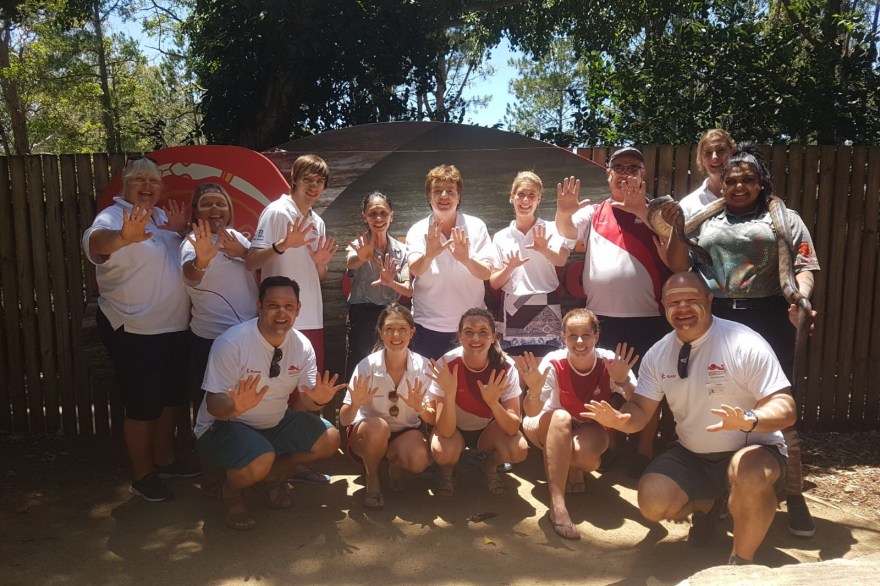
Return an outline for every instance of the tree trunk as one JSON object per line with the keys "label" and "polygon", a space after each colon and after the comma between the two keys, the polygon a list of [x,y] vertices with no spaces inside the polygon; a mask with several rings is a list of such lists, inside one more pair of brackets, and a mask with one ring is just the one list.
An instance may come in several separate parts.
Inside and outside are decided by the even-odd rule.
{"label": "tree trunk", "polygon": [[95,45],[99,70],[99,77],[101,89],[102,121],[105,129],[107,150],[110,153],[120,152],[121,148],[117,126],[114,121],[111,91],[109,85],[109,77],[106,52],[104,44],[103,29],[103,24],[100,13],[100,0],[93,0],[92,24],[95,30]]}
{"label": "tree trunk", "polygon": [[[13,142],[11,152],[7,134],[4,129],[3,144],[5,155],[16,154],[30,154],[29,136],[25,109],[21,99],[19,83],[13,78],[0,76],[0,88],[11,124]],[[2,20],[2,28],[0,28],[0,70],[10,67],[9,50],[11,23]]]}

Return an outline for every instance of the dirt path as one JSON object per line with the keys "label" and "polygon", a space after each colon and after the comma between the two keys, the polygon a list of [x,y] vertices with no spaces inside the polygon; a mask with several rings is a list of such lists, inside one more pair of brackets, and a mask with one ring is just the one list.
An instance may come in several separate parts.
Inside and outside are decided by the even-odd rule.
{"label": "dirt path", "polygon": [[[475,465],[461,463],[456,500],[444,503],[428,495],[429,482],[412,478],[405,492],[386,495],[387,509],[375,513],[359,505],[361,490],[355,466],[340,455],[322,469],[334,475],[330,487],[298,485],[295,490],[296,507],[289,511],[270,511],[252,499],[252,509],[260,526],[247,533],[235,533],[224,526],[217,503],[202,496],[194,482],[175,481],[176,500],[153,505],[128,495],[124,460],[118,451],[80,441],[0,437],[0,492],[4,497],[0,517],[0,582],[7,585],[58,584],[229,584],[482,583],[674,584],[703,569],[726,562],[730,546],[729,532],[704,549],[692,549],[686,542],[687,525],[644,523],[635,504],[635,485],[620,469],[588,479],[586,494],[570,498],[570,510],[584,537],[580,542],[566,542],[554,535],[546,515],[547,492],[537,452],[508,477],[509,496],[495,499],[484,493]],[[813,539],[802,540],[787,534],[785,513],[778,514],[757,561],[771,567],[838,558],[855,558],[880,550],[880,524],[813,501],[819,531]],[[479,524],[466,521],[468,516],[487,512],[497,513],[495,517]]]}

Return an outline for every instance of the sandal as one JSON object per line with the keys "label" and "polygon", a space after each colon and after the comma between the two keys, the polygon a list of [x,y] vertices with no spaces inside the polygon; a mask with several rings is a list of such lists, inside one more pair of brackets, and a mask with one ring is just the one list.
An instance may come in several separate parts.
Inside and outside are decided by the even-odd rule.
{"label": "sandal", "polygon": [[486,475],[486,486],[490,495],[494,497],[500,497],[505,495],[506,489],[504,484],[500,476],[497,472],[494,472]]}
{"label": "sandal", "polygon": [[362,500],[362,504],[367,508],[373,510],[380,510],[385,507],[385,503],[383,495],[380,491],[376,493],[365,494]]}
{"label": "sandal", "polygon": [[435,496],[441,499],[452,499],[455,495],[454,485],[452,476],[445,476],[441,474],[438,476],[434,492]]}
{"label": "sandal", "polygon": [[292,507],[294,503],[288,494],[283,480],[281,483],[269,484],[262,482],[254,486],[256,491],[263,495],[269,507],[273,509],[288,509]]}
{"label": "sandal", "polygon": [[556,523],[551,520],[551,524],[555,532],[564,539],[573,540],[580,540],[581,537],[579,532],[572,522],[566,523]]}
{"label": "sandal", "polygon": [[221,493],[220,498],[223,510],[224,519],[228,527],[237,530],[246,530],[251,529],[256,526],[256,522],[250,515],[244,503],[243,495],[240,491],[236,496],[228,497]]}

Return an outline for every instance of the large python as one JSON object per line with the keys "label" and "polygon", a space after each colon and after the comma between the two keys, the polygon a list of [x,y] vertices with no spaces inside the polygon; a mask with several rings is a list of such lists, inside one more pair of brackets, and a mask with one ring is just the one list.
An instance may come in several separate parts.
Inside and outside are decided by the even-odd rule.
{"label": "large python", "polygon": [[[795,253],[788,215],[788,211],[783,201],[775,196],[769,196],[768,201],[769,213],[777,244],[779,280],[782,293],[787,302],[798,307],[797,329],[792,381],[793,393],[805,376],[806,344],[812,321],[812,307],[810,302],[800,291],[796,280],[794,267]],[[716,215],[725,207],[725,201],[721,198],[709,204],[685,223],[678,203],[669,196],[654,198],[648,205],[647,220],[649,227],[663,239],[668,239],[673,231],[693,251],[698,263],[714,277],[711,260],[707,252],[686,236],[691,233],[707,219]]]}

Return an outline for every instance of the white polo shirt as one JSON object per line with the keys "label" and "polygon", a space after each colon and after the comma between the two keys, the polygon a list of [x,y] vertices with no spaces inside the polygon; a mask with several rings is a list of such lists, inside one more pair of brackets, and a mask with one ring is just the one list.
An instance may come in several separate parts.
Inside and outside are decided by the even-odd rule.
{"label": "white polo shirt", "polygon": [[753,444],[780,446],[782,453],[788,454],[781,431],[746,434],[740,431],[726,431],[708,432],[705,427],[716,423],[721,419],[710,411],[724,404],[745,409],[753,409],[761,399],[790,386],[773,351],[764,339],[753,330],[741,324],[715,317],[710,328],[703,336],[691,343],[691,347],[687,378],[679,379],[677,372],[678,356],[683,343],[674,332],[667,334],[648,351],[642,360],[636,393],[656,401],[666,397],[675,419],[678,438],[684,447],[695,453],[709,453],[734,451]]}
{"label": "white polo shirt", "polygon": [[[487,384],[492,371],[487,367],[483,370],[478,372],[470,369],[464,364],[463,350],[460,346],[444,354],[440,362],[445,360],[451,372],[458,365],[457,393],[454,399],[456,411],[456,428],[465,431],[483,430],[493,419],[487,405],[482,401],[479,383]],[[509,356],[505,355],[505,363],[503,368],[508,372],[499,402],[503,402],[509,399],[519,397],[522,393],[519,382],[518,372],[513,361]],[[445,397],[445,393],[436,383],[432,383],[429,392],[431,401],[438,397]],[[473,412],[473,410],[483,410],[485,416]]]}
{"label": "white polo shirt", "polygon": [[[424,388],[429,388],[431,383],[427,376],[427,361],[419,354],[408,351],[406,370],[396,388],[387,370],[384,360],[384,348],[367,356],[358,363],[349,384],[353,387],[355,378],[370,377],[370,387],[379,389],[372,400],[359,407],[352,424],[353,425],[369,417],[377,417],[385,420],[392,432],[418,427],[421,423],[419,415],[402,400],[401,396],[408,396],[409,385],[413,385],[421,378]],[[394,403],[398,406],[399,412],[397,417],[390,416],[389,410]],[[395,403],[388,398],[388,392],[396,390],[399,398]],[[351,392],[347,389],[343,403],[351,406]]]}
{"label": "white polo shirt", "polygon": [[[526,263],[516,268],[502,288],[504,292],[510,295],[521,296],[554,292],[559,285],[559,281],[555,266],[541,253],[526,247],[534,244],[534,227],[524,234],[517,227],[514,219],[509,226],[496,233],[492,239],[495,250],[494,269],[498,270],[504,268],[504,258],[513,253],[518,253],[522,259],[530,259]],[[534,226],[545,226],[550,250],[558,253],[564,244],[564,240],[558,233],[554,222],[548,222],[539,218]]]}
{"label": "white polo shirt", "polygon": [[[221,249],[210,262],[199,283],[193,286],[184,278],[184,283],[192,302],[192,318],[189,327],[195,335],[205,339],[214,339],[231,327],[249,320],[257,316],[256,306],[258,295],[258,288],[253,274],[245,269],[244,259],[228,257]],[[181,268],[187,262],[196,258],[194,247],[185,237],[180,247],[180,258]],[[246,249],[251,245],[245,236],[233,229],[227,229]],[[217,241],[218,235],[212,235],[213,242]]]}
{"label": "white polo shirt", "polygon": [[[296,328],[300,330],[323,329],[323,304],[318,270],[305,246],[285,250],[282,255],[275,255],[261,269],[261,279],[279,275],[294,279],[300,287],[300,295],[301,309],[296,321]],[[251,244],[252,248],[268,248],[286,236],[289,223],[304,215],[299,209],[289,194],[283,194],[264,209],[260,216],[255,236]],[[316,250],[321,237],[325,236],[325,223],[315,212],[310,210],[307,217],[312,226],[308,237],[315,240],[308,246],[312,251]]]}
{"label": "white polo shirt", "polygon": [[[484,281],[473,276],[468,269],[454,258],[450,250],[445,249],[440,255],[432,260],[427,270],[421,276],[412,278],[413,294],[413,316],[416,323],[431,330],[439,332],[453,332],[457,330],[459,319],[466,310],[475,307],[484,308]],[[469,240],[470,257],[493,266],[494,252],[485,224],[475,217],[457,213],[455,227],[464,228]],[[426,238],[429,228],[434,224],[433,215],[414,224],[407,233],[406,242],[410,266],[426,253]],[[446,238],[441,235],[441,241],[446,242]]]}
{"label": "white polo shirt", "polygon": [[[268,385],[265,397],[253,408],[233,419],[256,429],[271,429],[280,422],[287,409],[289,396],[299,386],[315,387],[317,371],[314,350],[308,339],[298,331],[291,329],[281,347],[280,375],[270,379],[269,374],[274,348],[258,330],[258,317],[241,324],[232,327],[215,340],[210,353],[202,387],[207,393],[225,393],[230,389],[237,389],[240,380],[251,375],[260,375],[259,388]],[[212,425],[216,418],[207,411],[207,401],[202,401],[193,431],[198,438]]]}
{"label": "white polo shirt", "polygon": [[127,333],[150,335],[187,330],[190,312],[190,300],[183,284],[179,255],[180,237],[177,233],[159,228],[167,223],[167,215],[159,208],[154,206],[146,230],[154,236],[145,241],[124,246],[106,258],[90,250],[90,237],[95,230],[120,230],[123,225],[123,213],[131,210],[133,205],[121,197],[115,197],[113,205],[99,212],[90,228],[83,234],[82,245],[87,258],[96,266],[96,276],[100,294],[97,304],[115,330],[124,325]]}

